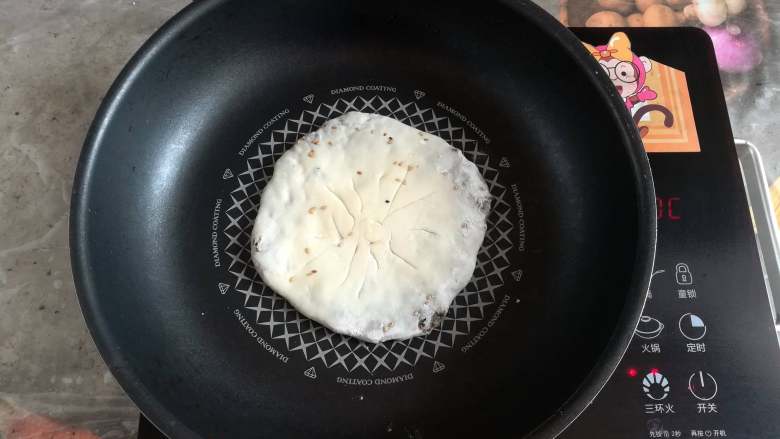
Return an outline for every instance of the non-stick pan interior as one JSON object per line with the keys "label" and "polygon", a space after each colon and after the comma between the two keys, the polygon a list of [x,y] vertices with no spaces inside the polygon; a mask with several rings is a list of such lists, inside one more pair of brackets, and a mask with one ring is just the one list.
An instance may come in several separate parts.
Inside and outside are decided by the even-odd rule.
{"label": "non-stick pan interior", "polygon": [[[225,437],[488,437],[508,433],[521,438],[551,418],[544,435],[559,430],[586,405],[617,363],[640,311],[652,258],[652,188],[635,136],[616,107],[565,47],[572,42],[531,4],[425,2],[421,4],[329,1],[264,2],[203,0],[169,23],[130,64],[108,96],[87,141],[74,194],[73,227],[74,269],[86,318],[107,363],[139,406],[163,431],[176,436]],[[260,194],[280,154],[299,137],[330,118],[351,110],[382,113],[446,138],[479,166],[495,197],[489,227],[474,279],[455,301],[442,326],[427,337],[373,345],[335,334],[304,318],[260,282],[249,261],[248,238]]]}

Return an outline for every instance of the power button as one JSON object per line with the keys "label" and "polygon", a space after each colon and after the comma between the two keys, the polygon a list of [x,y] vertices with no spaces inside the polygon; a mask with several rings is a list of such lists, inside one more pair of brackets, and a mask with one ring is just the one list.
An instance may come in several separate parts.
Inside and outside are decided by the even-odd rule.
{"label": "power button", "polygon": [[700,370],[695,372],[689,377],[688,384],[689,392],[697,399],[703,401],[710,401],[717,395],[718,389],[718,384],[714,377],[709,373]]}

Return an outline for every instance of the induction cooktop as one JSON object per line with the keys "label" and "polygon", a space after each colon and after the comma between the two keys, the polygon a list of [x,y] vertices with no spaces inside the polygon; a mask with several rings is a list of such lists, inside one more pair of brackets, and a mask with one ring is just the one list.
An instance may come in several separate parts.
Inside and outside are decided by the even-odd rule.
{"label": "induction cooktop", "polygon": [[[712,46],[697,28],[622,29],[630,39],[632,51],[684,73],[688,88],[679,92],[689,98],[695,132],[685,134],[697,141],[696,151],[648,149],[656,187],[659,226],[656,262],[644,312],[631,343],[617,371],[588,408],[565,431],[562,438],[780,438],[780,352],[770,289],[771,281],[779,278],[773,220],[768,210],[758,155],[747,142],[734,142]],[[594,46],[605,45],[616,29],[572,29],[584,41]],[[142,417],[139,429],[139,438],[163,437]]]}
{"label": "induction cooktop", "polygon": [[[780,347],[775,326],[775,314],[768,284],[777,273],[771,218],[763,208],[761,188],[765,189],[755,149],[745,142],[734,142],[712,46],[697,28],[626,29],[634,51],[685,73],[699,141],[700,152],[649,153],[657,193],[658,243],[653,279],[643,314],[632,342],[615,374],[586,411],[561,436],[565,438],[780,438]],[[574,29],[582,41],[603,45],[615,31],[610,29]]]}

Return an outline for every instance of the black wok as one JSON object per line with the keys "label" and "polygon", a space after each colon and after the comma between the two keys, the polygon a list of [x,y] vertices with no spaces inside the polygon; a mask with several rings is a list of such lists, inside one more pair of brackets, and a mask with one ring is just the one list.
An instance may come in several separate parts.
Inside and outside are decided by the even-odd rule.
{"label": "black wok", "polygon": [[[73,196],[71,239],[74,272],[86,321],[108,366],[144,413],[170,437],[235,438],[258,437],[553,437],[581,414],[613,372],[629,342],[644,303],[655,247],[655,203],[649,166],[633,123],[602,72],[571,33],[530,2],[420,2],[203,0],[188,7],[163,27],[133,58],[112,87],[94,121],[81,156]],[[441,327],[428,336],[376,345],[335,334],[304,318],[260,282],[249,260],[248,239],[260,195],[278,157],[297,137],[350,109],[385,114],[447,139],[480,167],[495,197],[486,237],[472,281],[456,299]]]}

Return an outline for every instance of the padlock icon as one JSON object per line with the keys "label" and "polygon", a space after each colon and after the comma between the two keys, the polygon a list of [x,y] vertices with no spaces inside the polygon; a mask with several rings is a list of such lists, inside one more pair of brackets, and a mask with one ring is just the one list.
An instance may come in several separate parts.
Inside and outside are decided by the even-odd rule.
{"label": "padlock icon", "polygon": [[684,263],[679,263],[676,265],[675,272],[676,280],[679,285],[690,285],[693,283],[693,279],[692,274],[688,265]]}

